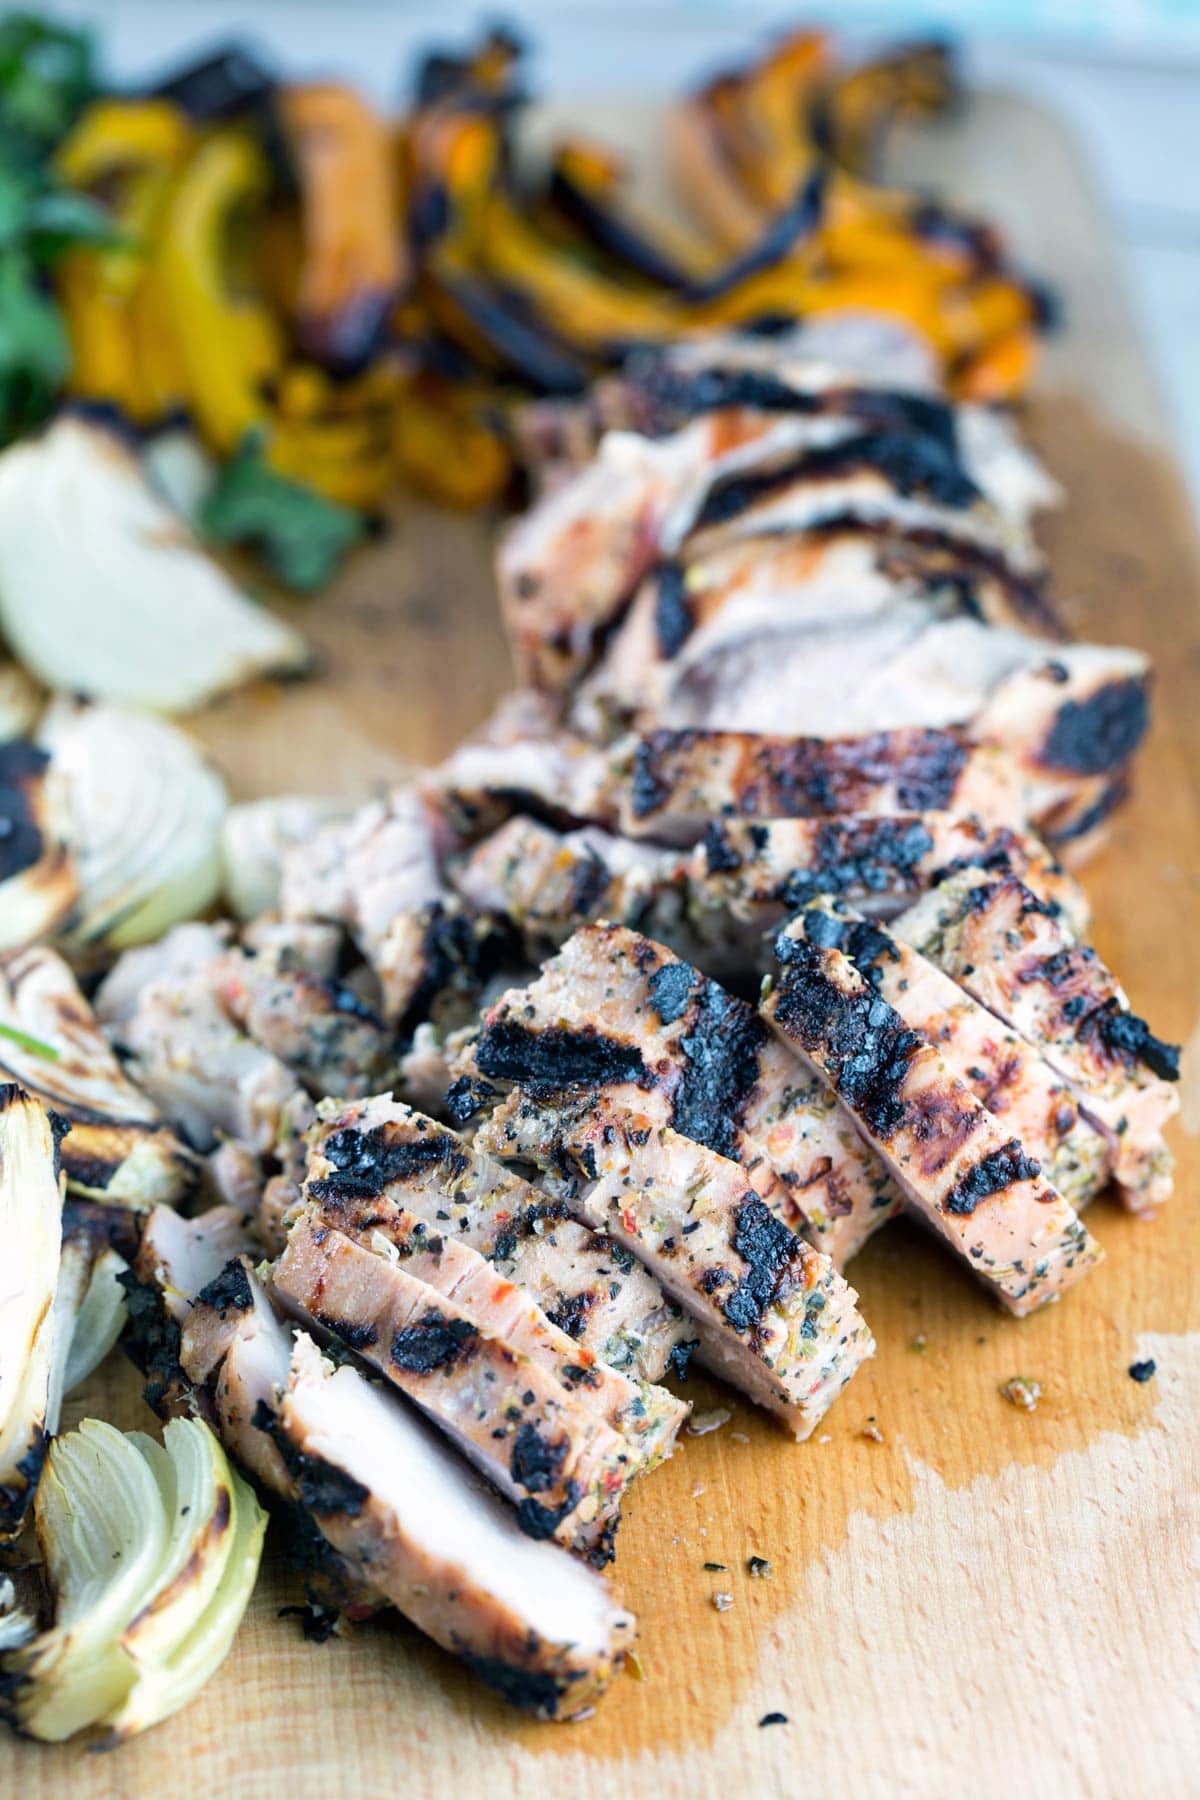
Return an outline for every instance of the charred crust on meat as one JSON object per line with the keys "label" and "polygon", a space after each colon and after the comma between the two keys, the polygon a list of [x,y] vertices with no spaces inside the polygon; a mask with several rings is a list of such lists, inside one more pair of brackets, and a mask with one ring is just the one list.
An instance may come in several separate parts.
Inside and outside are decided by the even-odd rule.
{"label": "charred crust on meat", "polygon": [[1060,707],[1038,758],[1043,765],[1082,775],[1103,775],[1125,763],[1140,744],[1149,723],[1149,707],[1145,680],[1127,679],[1108,683],[1084,700],[1068,700]]}
{"label": "charred crust on meat", "polygon": [[484,1656],[461,1650],[458,1655],[465,1666],[506,1702],[522,1711],[541,1719],[551,1719],[558,1714],[562,1694],[559,1681],[549,1673],[527,1670],[494,1657]]}
{"label": "charred crust on meat", "polygon": [[635,751],[631,775],[630,798],[634,817],[640,820],[658,809],[670,795],[671,788],[656,766],[661,744],[664,748],[672,747],[677,734],[666,731],[647,734],[639,741]]}
{"label": "charred crust on meat", "polygon": [[509,922],[492,916],[473,913],[435,900],[425,910],[420,956],[422,972],[398,1031],[402,1038],[411,1034],[417,1025],[430,1017],[439,1003],[453,996],[472,1001],[484,984],[516,953],[515,933]]}
{"label": "charred crust on meat", "polygon": [[500,1019],[486,1024],[475,1047],[475,1062],[485,1076],[517,1082],[534,1090],[552,1091],[580,1085],[599,1087],[609,1084],[631,1082],[648,1087],[654,1083],[638,1049],[586,1026],[577,1030],[555,1027],[536,1032],[512,1019]]}
{"label": "charred crust on meat", "polygon": [[950,508],[964,511],[982,498],[980,490],[945,444],[935,438],[882,430],[857,434],[837,442],[806,451],[774,469],[748,474],[731,474],[714,482],[696,516],[693,532],[730,522],[762,500],[797,482],[853,476],[865,470],[880,473],[898,494],[906,497],[921,493]]}
{"label": "charred crust on meat", "polygon": [[752,1008],[710,980],[704,983],[694,1007],[688,1032],[679,1040],[684,1063],[672,1100],[672,1124],[682,1135],[736,1160],[738,1144],[738,1124],[748,1098],[760,1077],[759,1061],[768,1031]]}
{"label": "charred crust on meat", "polygon": [[196,1295],[195,1306],[209,1306],[224,1319],[228,1314],[247,1311],[253,1306],[253,1295],[245,1268],[239,1259],[235,1258],[230,1260],[222,1271]]}
{"label": "charred crust on meat", "polygon": [[1040,1163],[1026,1154],[1019,1140],[1014,1138],[983,1158],[958,1178],[943,1201],[943,1211],[954,1215],[971,1216],[981,1202],[1019,1182],[1034,1179],[1042,1172]]}
{"label": "charred crust on meat", "polygon": [[575,1340],[580,1338],[585,1331],[598,1297],[594,1292],[584,1289],[572,1295],[560,1295],[553,1305],[545,1307],[546,1317],[559,1329]]}
{"label": "charred crust on meat", "polygon": [[755,1195],[748,1195],[736,1208],[731,1241],[746,1269],[733,1291],[723,1300],[722,1311],[737,1332],[750,1332],[762,1322],[763,1314],[803,1280],[805,1258],[803,1246],[794,1233]]}
{"label": "charred crust on meat", "polygon": [[674,1344],[669,1351],[667,1360],[669,1369],[681,1383],[686,1383],[690,1362],[699,1345],[699,1339],[691,1339]]}
{"label": "charred crust on meat", "polygon": [[347,1472],[323,1458],[297,1450],[273,1418],[271,1434],[296,1485],[296,1492],[301,1505],[318,1518],[339,1515],[351,1518],[360,1516],[370,1499],[370,1490]]}
{"label": "charred crust on meat", "polygon": [[163,1305],[161,1293],[154,1284],[141,1282],[132,1268],[117,1272],[116,1280],[125,1292],[128,1319],[123,1344],[126,1354],[146,1378],[143,1391],[146,1402],[158,1416],[167,1416],[169,1406],[188,1386],[180,1363],[181,1329]]}
{"label": "charred crust on meat", "polygon": [[22,741],[0,743],[0,881],[8,880],[37,863],[43,854],[43,835],[37,820],[37,802],[38,792],[50,760],[47,752]]}
{"label": "charred crust on meat", "polygon": [[886,1140],[900,1127],[906,1115],[903,1088],[912,1057],[924,1042],[919,1034],[905,1027],[899,1015],[869,986],[855,993],[844,992],[827,975],[822,951],[805,941],[781,935],[775,945],[781,968],[775,999],[775,1016],[782,1029],[806,1050],[820,1056],[836,1092],[878,1138]]}
{"label": "charred crust on meat", "polygon": [[661,1022],[668,1025],[678,1020],[687,1009],[693,989],[701,978],[695,968],[685,962],[665,962],[649,975],[647,984],[652,1004]]}
{"label": "charred crust on meat", "polygon": [[846,824],[833,820],[821,826],[817,834],[812,868],[794,870],[784,881],[779,895],[787,906],[799,908],[820,893],[863,892],[869,894],[887,893],[892,886],[911,887],[922,860],[933,848],[933,839],[921,819],[895,820],[885,817]]}
{"label": "charred crust on meat", "polygon": [[713,820],[708,825],[703,842],[706,870],[709,875],[735,871],[742,866],[742,857],[730,841],[727,829],[717,820]]}
{"label": "charred crust on meat", "polygon": [[571,871],[569,910],[575,917],[590,917],[602,901],[611,881],[611,871],[594,846],[588,845],[575,861]]}
{"label": "charred crust on meat", "polygon": [[670,561],[661,565],[656,573],[654,619],[656,637],[660,654],[664,660],[675,657],[682,649],[693,629],[693,616],[688,596],[686,569],[679,561]]}
{"label": "charred crust on meat", "polygon": [[487,1109],[498,1095],[498,1090],[490,1083],[464,1075],[455,1080],[447,1090],[444,1102],[445,1111],[456,1125],[466,1125],[481,1112]]}
{"label": "charred crust on meat", "polygon": [[365,1132],[349,1125],[329,1134],[320,1144],[320,1153],[334,1166],[335,1174],[317,1178],[308,1184],[308,1191],[317,1199],[330,1201],[368,1199],[384,1191],[390,1184],[408,1181],[433,1169],[444,1169],[449,1176],[459,1173],[467,1165],[464,1153],[452,1134],[435,1131],[402,1138],[382,1125]]}
{"label": "charred crust on meat", "polygon": [[419,1319],[395,1332],[390,1347],[390,1357],[394,1366],[406,1372],[421,1375],[455,1367],[473,1353],[479,1335],[477,1327],[467,1320],[446,1317],[434,1308]]}
{"label": "charred crust on meat", "polygon": [[[566,1497],[559,1506],[551,1507],[529,1496],[522,1498],[515,1508],[518,1526],[525,1535],[540,1541],[552,1539],[562,1522],[578,1505],[580,1497],[579,1485],[572,1481],[567,1484]],[[605,1555],[601,1542],[590,1554],[589,1561],[598,1557],[603,1561],[610,1560],[610,1555]]]}
{"label": "charred crust on meat", "polygon": [[568,1446],[564,1439],[552,1440],[541,1434],[533,1423],[527,1421],[517,1430],[512,1443],[509,1462],[510,1472],[515,1483],[531,1494],[543,1493],[557,1484],[563,1468]]}
{"label": "charred crust on meat", "polygon": [[324,1312],[319,1312],[314,1315],[321,1326],[336,1335],[347,1348],[356,1351],[363,1351],[378,1342],[378,1329],[372,1324],[344,1320]]}
{"label": "charred crust on meat", "polygon": [[1097,1036],[1109,1054],[1125,1063],[1140,1062],[1162,1080],[1173,1082],[1179,1079],[1180,1047],[1163,1041],[1152,1033],[1146,1021],[1139,1016],[1122,1008],[1114,998],[1097,1009],[1089,1016],[1080,1036]]}

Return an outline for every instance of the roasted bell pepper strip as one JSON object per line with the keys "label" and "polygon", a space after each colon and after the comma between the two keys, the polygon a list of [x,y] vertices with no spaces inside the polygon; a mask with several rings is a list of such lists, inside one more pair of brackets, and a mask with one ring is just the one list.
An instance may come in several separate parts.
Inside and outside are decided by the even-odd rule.
{"label": "roasted bell pepper strip", "polygon": [[398,182],[389,135],[382,119],[351,89],[330,83],[284,88],[278,97],[282,127],[298,171],[303,228],[303,259],[297,301],[297,336],[302,353],[340,372],[359,371],[383,346],[405,273],[398,219]]}
{"label": "roasted bell pepper strip", "polygon": [[488,417],[481,398],[439,378],[422,374],[410,379],[398,397],[395,419],[395,454],[398,471],[416,489],[443,504],[472,510],[499,499],[511,475],[511,455],[498,422]]}
{"label": "roasted bell pepper strip", "polygon": [[[238,210],[262,204],[270,186],[270,171],[263,154],[250,137],[238,131],[222,131],[204,140],[175,189],[164,224],[160,262],[161,279],[176,321],[187,375],[189,403],[202,433],[219,453],[229,455],[263,420],[260,355],[248,360],[246,335],[239,328],[239,315],[252,314],[252,326],[267,342],[276,329],[266,307],[232,293],[226,266],[226,238]],[[282,365],[284,349],[280,340],[276,361]]]}

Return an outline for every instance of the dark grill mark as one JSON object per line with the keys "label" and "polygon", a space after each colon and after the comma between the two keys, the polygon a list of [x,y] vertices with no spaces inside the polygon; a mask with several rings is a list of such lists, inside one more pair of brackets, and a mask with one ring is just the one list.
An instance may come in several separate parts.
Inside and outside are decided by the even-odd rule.
{"label": "dark grill mark", "polygon": [[707,873],[711,875],[734,871],[741,867],[743,858],[731,842],[726,828],[718,820],[712,820],[708,826],[704,840],[704,849]]}
{"label": "dark grill mark", "polygon": [[521,1426],[514,1438],[510,1456],[510,1471],[516,1484],[531,1493],[543,1493],[553,1486],[560,1477],[567,1452],[566,1439],[552,1441],[541,1435],[535,1425],[527,1422]]}
{"label": "dark grill mark", "polygon": [[675,1021],[686,1011],[694,986],[701,978],[692,966],[683,962],[669,962],[663,964],[652,972],[647,983],[652,1003],[662,1023],[667,1026]]}
{"label": "dark grill mark", "polygon": [[578,856],[572,869],[569,908],[574,917],[590,918],[599,906],[607,891],[611,878],[610,870],[598,852],[590,844]]}
{"label": "dark grill mark", "polygon": [[673,1097],[672,1126],[683,1135],[737,1161],[739,1121],[747,1099],[759,1077],[759,1059],[768,1031],[751,1007],[710,981],[705,983],[696,1003],[690,1029],[679,1043],[685,1062]]}
{"label": "dark grill mark", "polygon": [[557,1027],[534,1031],[510,1019],[502,1019],[486,1025],[476,1047],[476,1064],[485,1075],[551,1091],[580,1084],[595,1087],[632,1081],[648,1088],[653,1082],[638,1049],[586,1027],[576,1031]]}
{"label": "dark grill mark", "polygon": [[555,1716],[559,1707],[560,1692],[558,1682],[551,1674],[522,1669],[495,1657],[487,1657],[463,1651],[459,1653],[463,1664],[509,1704],[538,1718],[549,1719]]}
{"label": "dark grill mark", "polygon": [[796,870],[787,878],[780,896],[789,907],[799,907],[820,893],[885,894],[897,886],[910,890],[923,858],[933,849],[932,836],[918,818],[906,821],[885,818],[848,826],[833,821],[819,828],[812,868]]}
{"label": "dark grill mark", "polygon": [[758,1196],[749,1194],[736,1211],[732,1245],[746,1265],[746,1271],[723,1303],[724,1315],[738,1332],[749,1332],[759,1325],[766,1310],[779,1301],[802,1276],[804,1257],[799,1239],[766,1206]]}
{"label": "dark grill mark", "polygon": [[970,1216],[983,1200],[1003,1191],[1015,1183],[1036,1178],[1041,1172],[1040,1162],[1026,1155],[1019,1139],[1012,1138],[997,1150],[989,1154],[958,1178],[943,1202],[943,1211],[952,1214]]}
{"label": "dark grill mark", "polygon": [[453,1082],[447,1091],[444,1103],[446,1111],[455,1124],[464,1125],[488,1107],[499,1091],[489,1083],[475,1080],[465,1074]]}
{"label": "dark grill mark", "polygon": [[870,988],[858,993],[845,993],[827,975],[822,951],[804,941],[780,935],[775,950],[781,967],[774,1014],[784,1032],[823,1063],[836,1092],[861,1118],[873,1135],[884,1141],[894,1135],[906,1118],[906,1105],[901,1093],[911,1059],[924,1042],[919,1034],[905,1028],[898,1014]]}
{"label": "dark grill mark", "polygon": [[728,522],[795,483],[850,476],[867,469],[881,474],[899,495],[907,497],[920,493],[953,509],[967,509],[982,498],[980,491],[944,443],[933,438],[886,430],[853,435],[839,443],[809,450],[779,467],[750,474],[732,474],[713,483],[692,525],[693,532]]}
{"label": "dark grill mark", "polygon": [[231,1259],[217,1277],[203,1288],[196,1297],[194,1305],[211,1307],[223,1318],[230,1312],[243,1312],[250,1309],[253,1304],[253,1296],[246,1270],[239,1260]]}
{"label": "dark grill mark", "polygon": [[444,1169],[448,1175],[458,1174],[466,1164],[462,1151],[452,1134],[431,1130],[408,1137],[397,1136],[392,1128],[378,1125],[365,1133],[347,1125],[328,1135],[319,1148],[337,1173],[309,1182],[308,1191],[316,1199],[336,1201],[369,1199],[381,1193],[392,1183],[411,1181],[434,1169]]}
{"label": "dark grill mark", "polygon": [[686,584],[686,570],[680,562],[668,562],[657,571],[655,593],[655,630],[660,654],[666,660],[678,654],[691,634],[694,622]]}
{"label": "dark grill mark", "polygon": [[1166,1081],[1178,1081],[1180,1048],[1156,1037],[1141,1017],[1120,1007],[1115,999],[1107,1002],[1090,1016],[1080,1035],[1086,1037],[1094,1032],[1109,1053],[1126,1063],[1139,1061],[1155,1075]]}
{"label": "dark grill mark", "polygon": [[390,1353],[392,1363],[401,1370],[421,1375],[454,1367],[472,1352],[478,1337],[477,1328],[467,1320],[448,1318],[432,1308],[422,1318],[396,1332],[392,1340]]}
{"label": "dark grill mark", "polygon": [[1059,710],[1038,759],[1044,765],[1083,775],[1100,775],[1116,769],[1130,757],[1144,736],[1150,719],[1145,682],[1129,679],[1108,684],[1084,701],[1066,701]]}

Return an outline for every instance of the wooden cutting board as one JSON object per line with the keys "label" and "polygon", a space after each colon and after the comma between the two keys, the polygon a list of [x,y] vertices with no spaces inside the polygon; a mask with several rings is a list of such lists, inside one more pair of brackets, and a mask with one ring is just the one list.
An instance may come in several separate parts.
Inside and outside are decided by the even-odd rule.
{"label": "wooden cutting board", "polygon": [[[798,1448],[732,1395],[697,1379],[697,1408],[729,1407],[724,1428],[686,1441],[672,1463],[635,1490],[621,1534],[616,1577],[640,1619],[642,1678],[622,1677],[593,1719],[570,1727],[523,1723],[403,1624],[360,1629],[351,1639],[312,1647],[277,1609],[295,1595],[270,1563],[230,1660],[191,1709],[116,1754],[0,1742],[0,1793],[42,1796],[289,1796],[538,1796],[796,1794],[1179,1796],[1200,1792],[1200,1611],[1197,1607],[1200,1468],[1200,1044],[1198,979],[1200,566],[1190,513],[1093,189],[1055,123],[1021,102],[984,96],[953,124],[923,131],[904,146],[905,168],[1002,218],[1027,262],[1060,286],[1069,324],[1049,353],[1029,429],[1070,499],[1044,531],[1070,618],[1081,634],[1148,647],[1159,664],[1156,723],[1134,802],[1088,875],[1102,949],[1158,1032],[1186,1041],[1177,1198],[1157,1224],[1136,1223],[1102,1200],[1088,1217],[1108,1262],[1064,1303],[1022,1323],[997,1315],[960,1267],[907,1225],[891,1226],[850,1269],[880,1351],[838,1402],[818,1440]],[[317,788],[355,793],[451,746],[507,681],[489,578],[491,524],[404,505],[387,540],[363,553],[332,595],[295,610],[328,662],[323,682],[246,695],[212,713],[199,728],[240,793]],[[131,1376],[108,1373],[75,1408],[146,1424]],[[643,114],[598,111],[588,124],[646,145],[655,127]],[[1015,1373],[1038,1379],[1044,1395],[1036,1413],[1016,1412],[997,1391]],[[1129,1379],[1128,1364],[1152,1356],[1158,1373],[1144,1386]],[[769,1558],[769,1578],[748,1578],[749,1556]]]}

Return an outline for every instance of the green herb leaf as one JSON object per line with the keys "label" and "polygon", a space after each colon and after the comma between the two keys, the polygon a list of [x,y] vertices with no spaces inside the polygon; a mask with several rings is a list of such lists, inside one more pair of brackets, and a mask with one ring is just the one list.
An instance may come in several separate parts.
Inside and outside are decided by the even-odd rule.
{"label": "green herb leaf", "polygon": [[58,1061],[60,1053],[58,1049],[10,1025],[0,1022],[0,1038],[7,1039],[29,1054],[48,1061]]}
{"label": "green herb leaf", "polygon": [[327,582],[344,556],[364,537],[367,528],[364,516],[274,471],[262,460],[260,439],[248,438],[226,465],[200,513],[199,530],[214,542],[252,547],[261,555],[270,573],[285,586],[300,592],[311,592]]}
{"label": "green herb leaf", "polygon": [[91,37],[86,31],[71,30],[29,13],[11,12],[0,19],[0,138],[6,161],[39,162],[54,149],[97,88]]}

